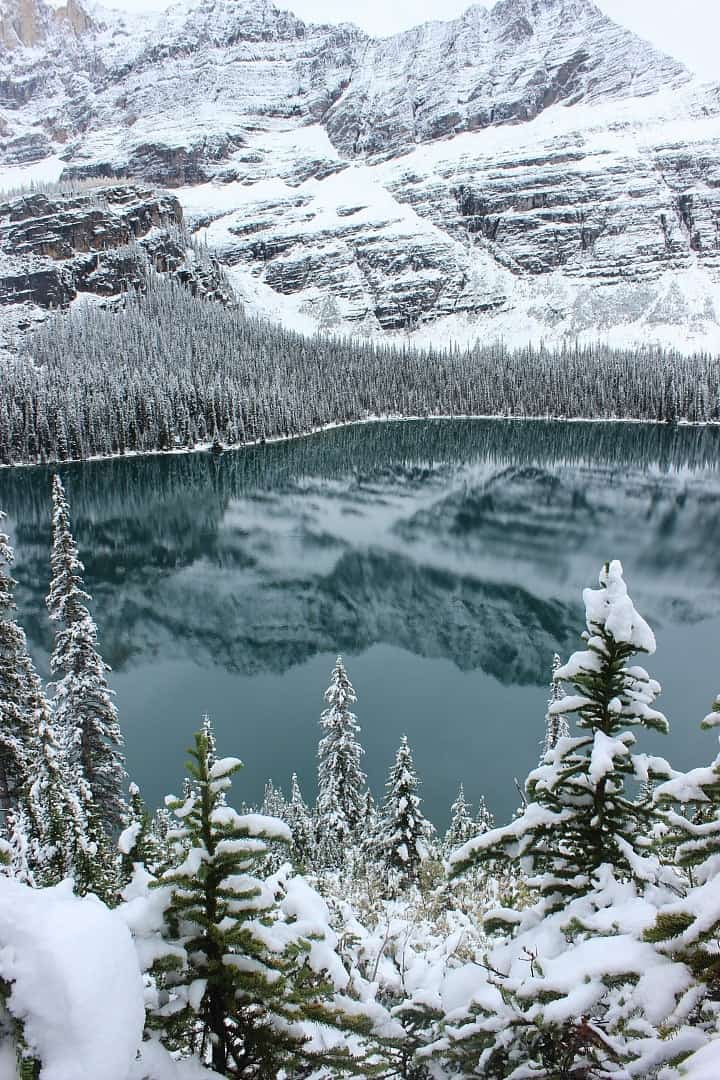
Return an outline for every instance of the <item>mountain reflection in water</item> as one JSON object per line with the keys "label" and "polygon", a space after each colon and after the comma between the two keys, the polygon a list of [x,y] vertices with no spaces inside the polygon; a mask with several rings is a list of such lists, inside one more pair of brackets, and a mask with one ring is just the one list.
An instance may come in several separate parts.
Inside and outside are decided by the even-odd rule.
{"label": "mountain reflection in water", "polygon": [[[215,717],[222,751],[241,755],[249,765],[238,785],[238,799],[258,799],[267,774],[284,785],[294,768],[311,797],[321,697],[335,652],[343,652],[355,683],[368,771],[377,796],[400,735],[407,730],[424,778],[428,812],[442,825],[460,778],[475,798],[483,790],[500,817],[507,817],[518,799],[511,780],[526,773],[536,760],[552,656],[581,647],[581,587],[594,583],[603,560],[621,557],[633,599],[658,633],[659,653],[646,663],[667,689],[661,700],[674,728],[669,738],[651,743],[681,767],[709,760],[716,748],[697,726],[720,687],[720,452],[720,430],[707,428],[539,422],[419,421],[355,426],[296,441],[223,454],[171,455],[62,466],[105,657],[113,668],[130,769],[153,804],[179,785],[190,732],[205,709]],[[0,471],[0,499],[17,552],[18,606],[42,670],[52,640],[43,605],[48,576],[49,468]]]}

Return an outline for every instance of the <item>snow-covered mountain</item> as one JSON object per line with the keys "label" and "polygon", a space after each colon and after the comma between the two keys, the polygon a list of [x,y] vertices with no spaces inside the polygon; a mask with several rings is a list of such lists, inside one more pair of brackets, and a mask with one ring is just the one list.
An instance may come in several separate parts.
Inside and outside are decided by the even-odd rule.
{"label": "snow-covered mountain", "polygon": [[615,341],[660,339],[685,347],[720,346],[720,84],[701,85],[678,63],[606,18],[590,0],[499,0],[491,10],[475,5],[456,21],[430,23],[380,41],[349,25],[311,26],[264,0],[186,0],[162,15],[135,16],[42,0],[0,0],[0,183],[5,187],[35,178],[124,177],[174,189],[192,229],[218,250],[239,293],[257,308],[302,328],[343,325],[367,332],[401,332],[420,340],[605,336]]}

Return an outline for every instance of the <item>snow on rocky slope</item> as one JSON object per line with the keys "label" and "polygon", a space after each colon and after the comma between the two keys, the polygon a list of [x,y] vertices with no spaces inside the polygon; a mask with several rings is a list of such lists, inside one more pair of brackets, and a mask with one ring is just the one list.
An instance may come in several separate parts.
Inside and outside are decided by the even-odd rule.
{"label": "snow on rocky slope", "polygon": [[660,340],[684,347],[720,347],[720,85],[699,85],[683,67],[606,18],[590,0],[499,0],[491,11],[476,5],[455,21],[430,24],[378,41],[352,26],[311,26],[264,0],[186,0],[163,14],[141,17],[36,0],[0,0],[0,184],[5,186],[39,177],[129,177],[174,189],[190,226],[220,254],[240,295],[258,309],[304,329],[344,325],[364,333],[397,332],[421,341],[605,337],[616,342]]}

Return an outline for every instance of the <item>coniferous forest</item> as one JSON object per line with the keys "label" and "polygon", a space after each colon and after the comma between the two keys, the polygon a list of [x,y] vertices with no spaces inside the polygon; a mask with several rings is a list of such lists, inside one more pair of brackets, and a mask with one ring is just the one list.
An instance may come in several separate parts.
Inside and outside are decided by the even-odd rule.
{"label": "coniferous forest", "polygon": [[[163,1080],[180,1077],[487,1077],[493,1080],[710,1077],[719,1070],[717,941],[720,928],[720,758],[682,773],[644,745],[649,732],[668,732],[659,683],[643,665],[656,649],[654,632],[633,606],[619,561],[602,566],[597,587],[583,591],[586,623],[571,657],[548,657],[548,711],[537,718],[539,762],[521,786],[513,819],[496,824],[483,800],[471,807],[460,785],[444,836],[426,818],[410,740],[403,736],[381,792],[368,790],[362,744],[362,698],[340,656],[332,669],[318,726],[317,798],[305,799],[297,775],[268,782],[262,807],[247,806],[242,798],[242,769],[252,769],[252,746],[217,747],[211,717],[200,717],[186,772],[161,808],[148,807],[123,765],[121,719],[113,702],[63,483],[52,478],[52,541],[46,608],[54,639],[48,686],[37,674],[15,608],[14,556],[6,533],[0,535],[0,804],[4,814],[0,916],[6,957],[2,984],[2,1063],[24,1078],[97,1076]],[[720,703],[708,688],[707,728],[720,724]]]}
{"label": "coniferous forest", "polygon": [[242,308],[201,301],[177,283],[150,273],[147,290],[127,295],[120,310],[86,306],[48,321],[20,344],[18,354],[0,366],[0,464],[76,460],[88,457],[193,447],[200,445],[232,446],[307,433],[324,426],[375,417],[486,416],[713,422],[720,421],[720,359],[707,355],[686,356],[656,348],[622,353],[599,343],[551,351],[540,346],[511,351],[501,346],[418,350],[320,334],[311,339],[244,314]]}

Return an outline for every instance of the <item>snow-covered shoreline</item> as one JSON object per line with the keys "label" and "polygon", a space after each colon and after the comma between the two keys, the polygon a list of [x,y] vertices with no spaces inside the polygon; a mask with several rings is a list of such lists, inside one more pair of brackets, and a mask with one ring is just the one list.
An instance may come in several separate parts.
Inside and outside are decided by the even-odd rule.
{"label": "snow-covered shoreline", "polygon": [[[345,421],[335,421],[300,433],[270,436],[265,438],[233,444],[223,444],[222,453],[239,451],[265,445],[295,441],[326,433],[333,430],[377,423],[393,423],[453,421],[495,421],[503,423],[546,423],[610,425],[617,424],[650,426],[700,428],[720,428],[720,421],[691,422],[682,418],[670,426],[666,421],[623,417],[568,417],[552,416],[480,414],[476,415],[462,414],[453,415],[437,414],[405,416],[404,415],[371,415],[363,418]],[[206,441],[190,447],[176,447],[169,450],[155,449],[103,455],[92,455],[82,458],[55,459],[42,462],[34,461],[30,462],[0,463],[0,470],[37,467],[56,467],[135,458],[179,456],[212,452],[213,441]]]}

